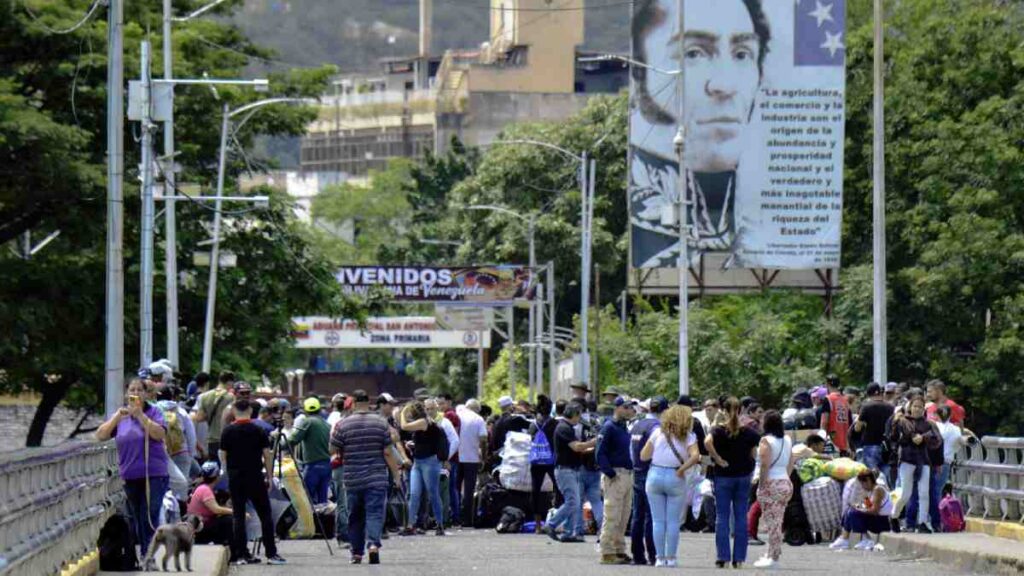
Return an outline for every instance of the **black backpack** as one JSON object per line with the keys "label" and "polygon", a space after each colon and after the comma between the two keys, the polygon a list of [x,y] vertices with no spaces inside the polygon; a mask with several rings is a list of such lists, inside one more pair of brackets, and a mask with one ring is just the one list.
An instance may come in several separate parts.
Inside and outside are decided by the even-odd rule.
{"label": "black backpack", "polygon": [[518,508],[512,506],[508,506],[503,509],[501,517],[496,527],[496,532],[506,534],[508,533],[516,534],[521,532],[526,517],[524,512]]}
{"label": "black backpack", "polygon": [[99,555],[99,566],[101,571],[118,572],[132,572],[138,569],[138,559],[136,555],[134,539],[131,527],[124,516],[116,514],[109,518],[100,531],[97,543]]}

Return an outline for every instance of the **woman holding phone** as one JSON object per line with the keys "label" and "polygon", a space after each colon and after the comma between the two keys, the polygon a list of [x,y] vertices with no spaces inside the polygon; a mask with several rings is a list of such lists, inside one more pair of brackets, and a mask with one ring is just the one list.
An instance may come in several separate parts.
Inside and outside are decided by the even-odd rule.
{"label": "woman holding phone", "polygon": [[166,432],[166,426],[161,410],[156,406],[147,402],[146,380],[134,377],[127,386],[126,403],[97,429],[96,438],[102,442],[114,438],[117,444],[120,475],[123,481],[134,531],[144,557],[159,520],[159,512],[163,497],[168,488],[169,476],[167,467],[168,459],[163,442]]}

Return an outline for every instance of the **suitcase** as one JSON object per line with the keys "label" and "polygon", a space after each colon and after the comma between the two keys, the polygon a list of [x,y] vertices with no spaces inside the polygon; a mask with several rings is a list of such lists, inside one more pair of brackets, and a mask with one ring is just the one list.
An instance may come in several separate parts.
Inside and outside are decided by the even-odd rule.
{"label": "suitcase", "polygon": [[827,534],[839,528],[841,524],[842,500],[842,495],[839,483],[827,477],[822,477],[805,484],[801,490],[801,496],[808,523],[812,531],[823,534]]}

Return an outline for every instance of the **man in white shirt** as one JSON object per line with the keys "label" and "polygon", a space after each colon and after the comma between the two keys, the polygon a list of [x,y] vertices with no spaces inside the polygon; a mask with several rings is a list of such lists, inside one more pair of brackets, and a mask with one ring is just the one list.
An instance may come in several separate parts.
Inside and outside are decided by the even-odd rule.
{"label": "man in white shirt", "polygon": [[331,402],[333,409],[326,419],[327,423],[333,431],[333,429],[335,424],[341,420],[346,415],[345,404],[348,397],[343,393],[338,393],[333,396]]}
{"label": "man in white shirt", "polygon": [[461,483],[462,501],[462,526],[472,527],[475,516],[475,502],[474,495],[478,474],[487,445],[488,436],[486,422],[479,414],[481,406],[477,399],[469,399],[464,406],[460,405],[456,410],[461,422],[458,447],[459,461],[459,472],[457,479]]}

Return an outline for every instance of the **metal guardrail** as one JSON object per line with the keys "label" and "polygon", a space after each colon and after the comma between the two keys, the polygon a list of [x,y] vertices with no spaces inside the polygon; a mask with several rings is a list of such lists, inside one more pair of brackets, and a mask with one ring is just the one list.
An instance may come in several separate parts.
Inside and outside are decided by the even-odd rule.
{"label": "metal guardrail", "polygon": [[968,515],[1020,522],[1024,522],[1024,438],[1016,438],[985,436],[979,441],[965,446],[957,456],[952,473],[954,489],[964,504]]}
{"label": "metal guardrail", "polygon": [[118,460],[115,442],[74,442],[52,447],[28,449],[0,454],[0,576],[43,576],[59,574],[65,565],[78,559],[96,548],[99,532],[104,523],[124,501],[123,486],[118,473]]}

